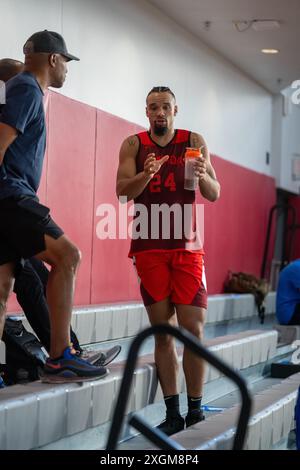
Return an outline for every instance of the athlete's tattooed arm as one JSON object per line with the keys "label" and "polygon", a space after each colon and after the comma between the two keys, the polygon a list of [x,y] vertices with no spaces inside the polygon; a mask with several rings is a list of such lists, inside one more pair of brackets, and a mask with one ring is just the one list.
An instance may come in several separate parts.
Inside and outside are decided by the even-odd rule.
{"label": "athlete's tattooed arm", "polygon": [[128,138],[127,141],[130,147],[131,146],[135,146],[137,143],[136,139],[134,137],[136,136],[132,136]]}
{"label": "athlete's tattooed arm", "polygon": [[212,202],[218,199],[220,195],[220,185],[217,179],[216,174],[211,162],[208,147],[203,137],[199,134],[195,133],[191,133],[190,143],[192,147],[201,148],[201,158],[196,162],[195,169],[197,176],[199,176],[199,188],[202,196]]}
{"label": "athlete's tattooed arm", "polygon": [[134,135],[124,140],[121,147],[119,157],[119,165],[117,174],[116,191],[118,198],[122,197],[126,197],[128,202],[129,201],[136,198],[145,188],[151,179],[151,176],[145,173],[145,170],[137,174],[136,163],[136,157],[138,152],[139,142],[138,138]]}

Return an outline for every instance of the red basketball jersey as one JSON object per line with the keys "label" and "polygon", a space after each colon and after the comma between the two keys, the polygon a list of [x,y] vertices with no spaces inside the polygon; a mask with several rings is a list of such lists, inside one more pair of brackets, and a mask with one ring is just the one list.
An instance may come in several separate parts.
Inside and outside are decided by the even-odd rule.
{"label": "red basketball jersey", "polygon": [[[184,130],[176,130],[173,138],[166,146],[162,147],[155,143],[147,131],[137,134],[139,141],[139,148],[136,160],[136,169],[138,174],[144,170],[144,163],[149,153],[154,153],[157,159],[169,154],[169,160],[163,164],[160,170],[149,183],[141,194],[134,200],[135,206],[135,212],[133,226],[133,236],[129,256],[142,251],[177,250],[185,250],[203,252],[202,246],[197,245],[191,249],[191,238],[185,234],[196,231],[195,202],[195,191],[184,190],[184,156],[186,147],[190,147],[190,131]],[[190,229],[184,228],[190,224]],[[190,221],[185,223],[185,218]]]}

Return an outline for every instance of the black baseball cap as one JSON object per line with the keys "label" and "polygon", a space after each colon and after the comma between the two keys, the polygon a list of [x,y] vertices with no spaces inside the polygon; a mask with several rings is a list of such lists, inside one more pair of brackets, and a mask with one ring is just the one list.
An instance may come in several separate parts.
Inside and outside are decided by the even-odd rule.
{"label": "black baseball cap", "polygon": [[67,49],[66,44],[62,36],[58,33],[51,31],[46,30],[34,33],[26,42],[23,48],[23,51],[25,55],[33,53],[47,53],[60,54],[67,58],[69,61],[74,60],[79,61],[80,59],[68,53]]}

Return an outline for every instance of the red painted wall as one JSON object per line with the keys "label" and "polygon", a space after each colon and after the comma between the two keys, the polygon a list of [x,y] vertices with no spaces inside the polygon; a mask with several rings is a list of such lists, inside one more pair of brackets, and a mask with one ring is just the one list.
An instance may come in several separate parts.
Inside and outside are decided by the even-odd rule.
{"label": "red painted wall", "polygon": [[[48,143],[42,181],[39,193],[42,201],[51,207],[52,216],[65,232],[81,249],[83,258],[78,277],[75,300],[76,305],[127,301],[140,299],[137,279],[131,262],[127,257],[129,246],[129,240],[98,240],[96,233],[97,225],[101,218],[97,212],[100,204],[111,203],[117,209],[118,203],[115,193],[115,181],[118,162],[118,154],[121,143],[126,136],[138,132],[141,128],[120,118],[51,92],[47,98]],[[211,156],[222,188],[221,199],[215,203],[205,202],[205,244],[208,287],[210,294],[222,292],[223,285],[228,269],[246,271],[258,275],[261,263],[269,209],[275,202],[275,183],[273,179],[224,160],[216,156]],[[9,306],[10,311],[16,310],[17,305],[15,300],[11,299]]]}
{"label": "red painted wall", "polygon": [[[131,300],[139,298],[139,292],[136,275],[132,267],[132,262],[127,256],[129,249],[129,240],[108,239],[104,240],[100,240],[96,235],[97,225],[101,218],[97,213],[97,209],[100,204],[106,203],[113,204],[117,209],[118,203],[116,195],[116,176],[118,165],[118,156],[121,143],[129,135],[141,131],[139,127],[126,121],[101,111],[97,111],[97,130],[95,168],[95,188],[94,211],[95,218],[94,222],[93,239],[92,279],[91,288],[91,303],[101,303]],[[118,232],[118,224],[116,228]]]}
{"label": "red painted wall", "polygon": [[270,208],[276,203],[276,192],[274,179],[232,163],[212,155],[212,161],[221,185],[221,196],[219,200],[213,203],[205,202],[205,236],[206,270],[209,294],[222,292],[223,283],[229,270],[247,272],[259,276],[262,260],[269,213]]}

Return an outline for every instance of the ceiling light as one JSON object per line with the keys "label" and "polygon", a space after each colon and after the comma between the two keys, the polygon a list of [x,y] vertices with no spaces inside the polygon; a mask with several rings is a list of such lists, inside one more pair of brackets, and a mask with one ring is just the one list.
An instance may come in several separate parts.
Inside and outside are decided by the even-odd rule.
{"label": "ceiling light", "polygon": [[278,49],[266,48],[264,49],[262,49],[261,52],[265,54],[275,54],[279,53],[279,50]]}
{"label": "ceiling light", "polygon": [[278,30],[281,26],[280,21],[271,19],[255,19],[251,20],[247,20],[233,21],[233,23],[238,32],[244,32],[250,29],[251,28],[258,32],[261,32]]}
{"label": "ceiling light", "polygon": [[280,28],[280,22],[276,20],[271,20],[267,19],[265,20],[254,20],[252,23],[252,28],[257,31],[271,31],[276,30]]}

